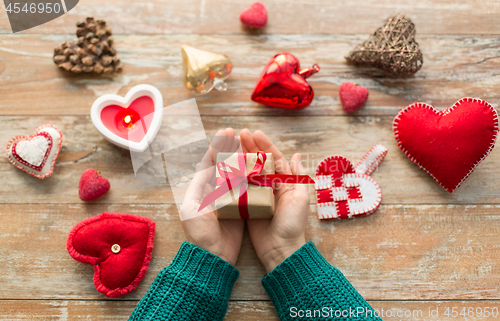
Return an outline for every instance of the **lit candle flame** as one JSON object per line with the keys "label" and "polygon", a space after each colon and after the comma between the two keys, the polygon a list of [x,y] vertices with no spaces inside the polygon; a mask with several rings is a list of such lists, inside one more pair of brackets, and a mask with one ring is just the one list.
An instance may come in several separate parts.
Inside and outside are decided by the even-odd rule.
{"label": "lit candle flame", "polygon": [[124,122],[128,124],[131,122],[131,117],[132,116],[128,115],[124,118]]}

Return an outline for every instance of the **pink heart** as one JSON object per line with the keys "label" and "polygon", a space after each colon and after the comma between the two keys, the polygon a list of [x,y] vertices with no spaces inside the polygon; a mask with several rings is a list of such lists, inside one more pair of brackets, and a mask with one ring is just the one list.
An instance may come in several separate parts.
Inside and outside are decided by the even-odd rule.
{"label": "pink heart", "polygon": [[368,98],[369,93],[366,88],[349,82],[345,82],[340,86],[339,91],[339,95],[342,106],[345,111],[349,113],[355,112],[365,104]]}
{"label": "pink heart", "polygon": [[248,8],[240,13],[240,21],[245,25],[252,28],[260,28],[265,26],[267,22],[267,11],[264,5],[259,2],[255,2]]}

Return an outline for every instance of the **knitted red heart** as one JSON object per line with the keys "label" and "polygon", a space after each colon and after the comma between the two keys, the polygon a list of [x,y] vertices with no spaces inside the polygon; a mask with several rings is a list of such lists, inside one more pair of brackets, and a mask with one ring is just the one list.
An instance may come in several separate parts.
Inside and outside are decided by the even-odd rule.
{"label": "knitted red heart", "polygon": [[251,97],[254,101],[268,106],[293,110],[301,109],[307,106],[312,102],[314,95],[313,89],[305,79],[320,70],[319,66],[315,64],[312,68],[309,68],[299,71],[300,67],[298,59],[290,53],[280,53],[271,59],[266,66],[255,89]]}
{"label": "knitted red heart", "polygon": [[42,179],[48,177],[53,173],[55,163],[60,151],[62,143],[62,132],[56,126],[49,124],[45,124],[36,129],[33,136],[21,135],[15,136],[8,142],[6,150],[9,161],[16,167],[35,177]]}
{"label": "knitted red heart", "polygon": [[493,149],[498,130],[498,116],[496,111],[488,102],[478,99],[464,98],[457,102],[450,108],[439,111],[433,106],[423,103],[414,103],[401,110],[394,120],[393,127],[398,146],[405,154],[411,160],[430,175],[434,180],[450,193],[457,189],[464,180],[472,173],[475,168]]}
{"label": "knitted red heart", "polygon": [[108,192],[110,188],[110,184],[108,180],[100,175],[100,173],[94,169],[86,169],[82,174],[79,184],[79,196],[81,200],[86,201],[91,201],[96,199],[102,196]]}
{"label": "knitted red heart", "polygon": [[349,82],[345,82],[340,86],[339,91],[339,97],[343,108],[346,112],[351,113],[356,111],[363,106],[366,102],[369,94],[368,90],[364,87],[356,85],[356,83],[353,84]]}
{"label": "knitted red heart", "polygon": [[245,25],[252,28],[260,28],[265,26],[267,22],[267,11],[264,5],[259,2],[254,2],[251,6],[240,13],[240,21]]}
{"label": "knitted red heart", "polygon": [[342,219],[369,215],[376,211],[380,204],[382,199],[382,193],[379,184],[368,175],[375,170],[382,161],[387,153],[387,149],[383,146],[377,143],[355,166],[346,158],[341,156],[332,156],[325,159],[317,167],[315,179],[315,185],[317,196],[317,212],[319,220],[336,219]]}
{"label": "knitted red heart", "polygon": [[98,291],[109,297],[119,297],[128,293],[137,287],[147,271],[152,253],[155,228],[155,223],[148,218],[135,215],[110,213],[107,212],[84,220],[74,226],[68,236],[67,247],[68,252],[74,259],[83,263],[94,265],[94,284]]}

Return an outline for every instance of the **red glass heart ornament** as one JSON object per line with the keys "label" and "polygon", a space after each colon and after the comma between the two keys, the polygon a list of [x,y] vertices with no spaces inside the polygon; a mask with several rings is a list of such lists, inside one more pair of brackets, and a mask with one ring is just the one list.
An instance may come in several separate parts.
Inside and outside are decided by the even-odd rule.
{"label": "red glass heart ornament", "polygon": [[300,70],[300,65],[298,59],[290,53],[280,53],[272,58],[267,64],[251,97],[253,101],[269,106],[274,107],[292,110],[296,110],[304,108],[310,104],[315,96],[312,88],[306,79],[320,70],[319,66],[315,64],[310,68]]}
{"label": "red glass heart ornament", "polygon": [[69,234],[67,242],[67,249],[70,255],[76,260],[83,263],[94,265],[94,283],[97,290],[109,297],[119,297],[128,293],[137,287],[147,271],[152,254],[155,224],[151,219],[135,215],[111,213],[107,212],[84,220],[74,226]]}
{"label": "red glass heart ornament", "polygon": [[472,173],[475,168],[493,149],[498,131],[498,116],[496,110],[485,100],[470,98],[464,98],[456,102],[451,108],[439,111],[433,106],[423,103],[414,103],[401,110],[395,118],[393,124],[394,134],[399,147],[409,159],[430,175],[434,180],[450,193],[457,189],[466,178]]}

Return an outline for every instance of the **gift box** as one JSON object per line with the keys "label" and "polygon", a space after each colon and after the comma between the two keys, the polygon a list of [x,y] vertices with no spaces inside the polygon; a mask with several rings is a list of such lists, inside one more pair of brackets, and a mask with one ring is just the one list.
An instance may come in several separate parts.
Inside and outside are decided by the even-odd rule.
{"label": "gift box", "polygon": [[263,153],[248,153],[244,154],[232,153],[218,153],[216,175],[218,183],[216,188],[221,188],[228,183],[224,178],[235,174],[231,167],[248,177],[236,186],[229,186],[229,191],[220,197],[215,201],[215,205],[219,219],[268,219],[273,217],[275,208],[274,183],[269,182],[265,183],[255,182],[255,178],[261,175],[275,174],[275,168],[273,155],[267,152],[263,158]]}

